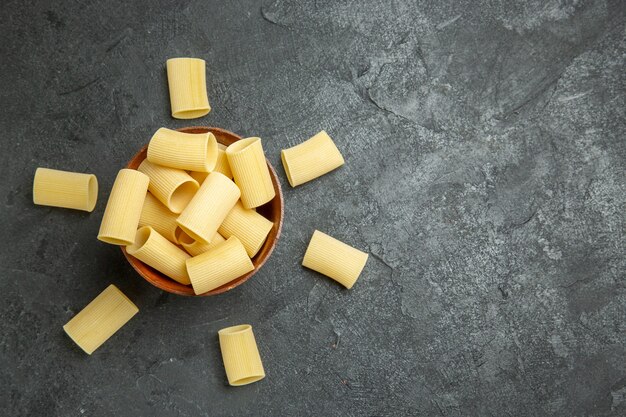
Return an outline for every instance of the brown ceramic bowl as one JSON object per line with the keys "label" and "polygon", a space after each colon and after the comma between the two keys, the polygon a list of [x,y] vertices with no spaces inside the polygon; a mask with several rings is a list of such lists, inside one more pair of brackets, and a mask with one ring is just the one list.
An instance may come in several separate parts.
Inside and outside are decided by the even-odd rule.
{"label": "brown ceramic bowl", "polygon": [[[197,296],[209,296],[226,292],[242,284],[254,275],[264,264],[272,253],[280,235],[282,227],[284,208],[282,190],[274,168],[268,161],[267,163],[276,195],[271,201],[257,208],[258,212],[273,222],[274,224],[265,242],[259,251],[252,259],[254,270],[222,286]],[[181,284],[175,281],[130,255],[126,251],[122,245],[121,249],[131,266],[146,280],[153,285],[167,292],[181,295],[196,296],[192,287]],[[227,146],[241,139],[241,137],[229,131],[213,127],[188,127],[177,130],[188,133],[204,133],[209,131],[214,134],[218,142]],[[147,146],[145,146],[127,163],[127,168],[136,169],[147,156]]]}

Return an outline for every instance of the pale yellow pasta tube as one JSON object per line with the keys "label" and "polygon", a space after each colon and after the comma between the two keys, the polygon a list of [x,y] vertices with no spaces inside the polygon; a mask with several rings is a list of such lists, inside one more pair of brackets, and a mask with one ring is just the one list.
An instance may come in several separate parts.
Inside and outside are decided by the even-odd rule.
{"label": "pale yellow pasta tube", "polygon": [[152,228],[148,226],[137,229],[135,241],[133,244],[126,247],[127,253],[159,271],[171,278],[185,285],[190,284],[189,276],[186,269],[185,261],[191,257],[181,249],[162,236]]}
{"label": "pale yellow pasta tube", "polygon": [[98,183],[95,175],[63,171],[44,168],[37,168],[34,178],[33,185],[33,198],[34,204],[75,209],[91,212],[95,207],[98,195]]}
{"label": "pale yellow pasta tube", "polygon": [[147,151],[147,160],[155,164],[186,170],[205,172],[209,172],[214,170],[218,156],[218,146],[215,136],[210,132],[194,134],[181,132],[165,128],[160,128],[154,134],[149,143]]}
{"label": "pale yellow pasta tube", "polygon": [[[225,152],[227,148],[224,144],[218,143],[218,155],[217,159],[216,164],[212,172],[219,172],[223,174],[232,180],[233,176],[228,163],[227,157]],[[205,180],[209,173],[206,172],[193,171],[189,173],[200,185]]]}
{"label": "pale yellow pasta tube", "polygon": [[349,289],[354,285],[365,265],[368,258],[368,254],[358,250],[340,241],[317,230],[315,230],[309,244],[303,260],[302,265],[325,275],[333,279]]}
{"label": "pale yellow pasta tube", "polygon": [[195,240],[192,238],[179,228],[177,235],[177,239],[179,244],[192,256],[196,256],[202,253],[206,252],[226,240],[223,236],[217,233],[211,238],[211,242],[207,243]]}
{"label": "pale yellow pasta tube", "polygon": [[98,239],[107,243],[117,245],[128,245],[133,243],[141,214],[142,208],[148,188],[149,178],[144,174],[138,171],[129,169],[121,169],[118,174],[112,188],[104,213],[98,235]]}
{"label": "pale yellow pasta tube", "polygon": [[231,170],[236,184],[241,190],[241,200],[245,208],[253,208],[265,204],[274,198],[275,192],[263,150],[260,137],[253,137],[236,141],[227,148],[226,153]]}
{"label": "pale yellow pasta tube", "polygon": [[306,141],[291,148],[282,150],[281,155],[282,162],[290,185],[294,187],[312,180],[321,176],[343,165],[344,160],[340,152],[330,137],[324,130],[317,134]]}
{"label": "pale yellow pasta tube", "polygon": [[214,247],[210,250],[187,260],[187,269],[195,294],[201,294],[210,291],[223,285],[253,270],[254,267],[241,242],[234,236],[224,242]]}
{"label": "pale yellow pasta tube", "polygon": [[206,85],[205,61],[201,59],[191,58],[175,58],[168,59],[166,63],[170,98],[172,117],[179,119],[191,119],[201,117],[209,113],[211,109],[208,99]]}
{"label": "pale yellow pasta tube", "polygon": [[178,215],[172,212],[159,201],[150,193],[148,192],[145,199],[142,210],[139,222],[139,227],[150,226],[160,234],[172,242],[177,243],[176,235],[176,231],[179,230],[176,220]]}
{"label": "pale yellow pasta tube", "polygon": [[273,223],[258,213],[253,209],[245,209],[239,200],[219,227],[218,231],[223,237],[228,238],[235,235],[243,244],[249,257],[254,257],[265,241],[269,233],[273,226]]}
{"label": "pale yellow pasta tube", "polygon": [[226,151],[227,147],[219,142],[218,144],[218,156],[217,160],[216,165],[213,171],[222,173],[222,174],[231,179],[233,178],[229,163],[226,155]]}
{"label": "pale yellow pasta tube", "polygon": [[190,236],[194,239],[209,243],[224,219],[240,197],[240,192],[238,187],[229,179],[220,173],[214,172],[209,175],[191,201],[180,215],[177,220],[178,225]]}
{"label": "pale yellow pasta tube", "polygon": [[181,213],[193,197],[199,187],[198,183],[190,176],[185,171],[177,169],[154,164],[145,159],[138,167],[138,171],[145,173],[150,178],[149,191],[171,211],[174,213]]}
{"label": "pale yellow pasta tube", "polygon": [[189,174],[191,177],[197,181],[199,185],[201,185],[209,174],[208,172],[190,171]]}
{"label": "pale yellow pasta tube", "polygon": [[66,324],[62,327],[67,335],[83,350],[90,355],[126,323],[139,311],[135,304],[131,301],[117,288],[113,285],[110,285]]}
{"label": "pale yellow pasta tube", "polygon": [[232,386],[240,386],[259,381],[265,377],[265,373],[251,325],[244,324],[221,329],[218,333],[223,362],[229,384]]}

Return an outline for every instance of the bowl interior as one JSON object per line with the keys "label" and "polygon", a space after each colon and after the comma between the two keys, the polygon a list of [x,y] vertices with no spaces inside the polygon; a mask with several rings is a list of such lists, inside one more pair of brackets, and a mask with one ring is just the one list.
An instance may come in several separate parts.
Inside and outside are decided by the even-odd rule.
{"label": "bowl interior", "polygon": [[[220,294],[238,286],[245,282],[261,268],[271,254],[281,233],[283,218],[283,199],[281,187],[274,169],[268,160],[267,163],[276,195],[271,201],[257,208],[257,212],[267,218],[274,223],[265,242],[259,251],[252,259],[254,270],[224,285],[213,290],[199,295],[206,296]],[[175,281],[130,255],[126,251],[122,245],[121,249],[129,263],[142,277],[155,286],[167,292],[183,295],[196,296],[192,287],[181,284]],[[188,133],[204,133],[208,131],[214,134],[219,143],[227,146],[242,138],[227,130],[211,127],[185,127],[177,130]],[[127,163],[127,168],[136,169],[147,156],[147,146],[145,146]]]}

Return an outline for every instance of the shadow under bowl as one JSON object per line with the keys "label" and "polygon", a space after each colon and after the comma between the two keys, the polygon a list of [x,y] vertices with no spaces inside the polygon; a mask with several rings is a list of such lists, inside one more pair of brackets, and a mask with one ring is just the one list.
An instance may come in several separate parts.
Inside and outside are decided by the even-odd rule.
{"label": "shadow under bowl", "polygon": [[[283,196],[279,180],[275,171],[271,164],[267,162],[276,196],[269,202],[257,208],[257,212],[274,223],[263,246],[252,259],[254,269],[248,273],[239,277],[232,281],[208,292],[201,294],[195,294],[192,287],[177,282],[137,259],[127,253],[125,247],[121,247],[122,252],[132,267],[147,281],[153,285],[169,293],[190,296],[207,296],[220,294],[230,290],[242,284],[252,277],[264,264],[270,256],[274,249],[281,233],[284,210]],[[210,127],[185,127],[177,130],[186,133],[204,133],[209,132],[213,133],[219,143],[227,146],[243,138],[234,133],[220,128]],[[147,156],[147,144],[130,160],[126,167],[130,169],[136,169]]]}

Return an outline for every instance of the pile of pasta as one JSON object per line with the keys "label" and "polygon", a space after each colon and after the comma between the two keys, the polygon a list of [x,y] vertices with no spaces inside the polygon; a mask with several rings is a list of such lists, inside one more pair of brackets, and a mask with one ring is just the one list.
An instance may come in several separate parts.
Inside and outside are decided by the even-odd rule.
{"label": "pile of pasta", "polygon": [[[118,172],[109,196],[97,238],[111,245],[124,246],[127,253],[179,283],[191,286],[196,295],[207,293],[254,270],[253,259],[264,245],[270,232],[276,225],[255,210],[274,199],[276,194],[260,138],[250,137],[236,141],[227,147],[219,143],[212,133],[187,133],[160,127],[149,141],[146,157],[136,169],[123,169]],[[90,355],[139,311],[136,305],[114,285],[110,285],[65,325],[63,330],[86,352]],[[93,211],[97,202],[99,184],[95,175],[42,168],[37,168],[33,184],[33,199],[35,204]],[[352,288],[366,264],[369,255],[315,229],[301,265],[330,277],[348,289]],[[294,188],[345,165],[344,159],[334,142],[324,130],[296,146],[281,151],[281,159],[288,182]],[[205,65],[203,60],[192,58],[168,59],[167,69],[173,118],[189,119],[203,116],[211,110],[206,92]],[[221,329],[218,333],[226,375],[231,385],[243,385],[263,379],[265,374],[251,326],[246,324]]]}
{"label": "pile of pasta", "polygon": [[126,246],[127,253],[181,284],[191,285],[196,294],[202,294],[217,288],[253,270],[254,266],[251,260],[261,248],[274,224],[254,209],[274,199],[275,193],[260,138],[252,137],[240,140],[227,147],[220,145],[212,133],[185,133],[161,127],[153,136],[148,145],[146,158],[136,170],[122,169],[115,180],[101,223],[98,239],[107,243]]}

